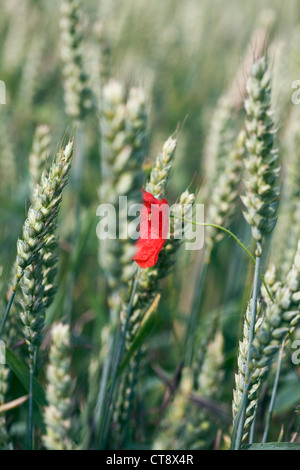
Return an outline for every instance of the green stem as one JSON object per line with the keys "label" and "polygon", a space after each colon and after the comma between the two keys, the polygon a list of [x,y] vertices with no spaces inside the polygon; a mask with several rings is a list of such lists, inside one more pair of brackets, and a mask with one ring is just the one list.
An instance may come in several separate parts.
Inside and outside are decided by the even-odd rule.
{"label": "green stem", "polygon": [[259,277],[260,277],[271,301],[275,302],[270,292],[260,269],[261,261],[261,256],[256,256],[256,259],[238,238],[236,235],[229,230],[219,225],[215,224],[201,222],[197,222],[183,218],[178,216],[172,215],[174,217],[199,226],[208,226],[216,228],[223,231],[232,237],[241,247],[247,254],[255,265],[252,301],[252,307],[249,336],[249,342],[247,354],[247,361],[246,366],[244,390],[241,401],[240,408],[235,419],[232,437],[232,448],[237,450],[240,449],[242,440],[248,400],[248,395],[250,383],[250,370],[249,370],[251,355],[251,349],[254,336],[256,317],[259,282]]}
{"label": "green stem", "polygon": [[27,435],[28,449],[31,450],[33,449],[33,413],[34,391],[34,377],[35,367],[36,361],[37,349],[35,346],[34,352],[30,354],[30,373],[29,394],[29,404],[28,425],[28,431]]}
{"label": "green stem", "polygon": [[0,330],[0,339],[2,336],[2,334],[11,308],[13,303],[16,292],[17,286],[20,280],[18,277],[15,282],[15,284],[12,290],[9,301],[7,305],[5,313],[1,323]]}
{"label": "green stem", "polygon": [[[196,222],[195,221],[179,217],[180,216],[170,215],[173,217],[185,221],[194,225],[203,226],[213,227],[223,231],[232,237],[246,253],[250,258],[255,266],[256,266],[256,260],[254,256],[252,254],[246,247],[238,238],[234,233],[222,226],[216,224]],[[263,275],[260,269],[259,274],[266,290],[271,301],[274,303],[274,300],[266,283]]]}
{"label": "green stem", "polygon": [[279,380],[281,369],[285,340],[283,340],[279,353],[277,367],[275,379],[272,392],[271,400],[269,406],[265,427],[262,440],[262,443],[266,443],[267,441],[268,434],[271,420],[274,409],[275,402],[279,381]]}
{"label": "green stem", "polygon": [[254,439],[255,426],[256,420],[257,407],[256,405],[254,412],[253,420],[251,426],[249,434],[249,444],[252,444]]}
{"label": "green stem", "polygon": [[[129,374],[131,378],[123,391],[123,399],[126,399],[127,403],[127,409],[125,409],[126,415],[124,422],[120,422],[125,425],[122,430],[116,439],[116,446],[115,450],[120,450],[120,448],[130,440],[130,424],[131,412],[133,407],[136,387],[139,369],[139,365],[141,354],[142,347],[140,347],[129,363]],[[126,386],[127,377],[124,377],[125,384]],[[124,396],[129,390],[129,394],[125,398]]]}
{"label": "green stem", "polygon": [[234,430],[233,435],[236,436],[235,440],[232,444],[234,450],[239,450],[241,446],[243,435],[246,416],[246,412],[248,401],[248,394],[250,386],[250,365],[252,349],[252,345],[254,337],[256,320],[257,304],[258,295],[259,289],[259,277],[261,260],[261,256],[256,256],[256,260],[253,285],[252,304],[249,334],[247,356],[246,366],[245,371],[245,378],[244,389],[240,405],[240,412],[239,417],[236,417],[234,424]]}
{"label": "green stem", "polygon": [[188,219],[187,219],[171,214],[172,217],[179,219],[192,224],[194,225],[206,227],[212,227],[223,231],[235,239],[235,240],[242,248],[247,254],[250,257],[254,264],[255,264],[255,258],[252,254],[244,245],[238,238],[234,233],[222,226],[215,224],[202,222],[198,222]]}
{"label": "green stem", "polygon": [[122,355],[126,339],[126,336],[133,307],[133,303],[139,280],[140,269],[139,268],[136,277],[132,290],[129,304],[127,312],[124,326],[120,343],[117,352],[113,370],[112,375],[111,383],[104,416],[99,446],[101,451],[105,448],[107,433],[108,435],[109,423],[109,418],[108,420],[111,404],[112,404],[114,392],[117,380],[118,372],[121,363]]}
{"label": "green stem", "polygon": [[129,425],[130,421],[131,411],[133,407],[134,401],[135,392],[137,381],[139,369],[140,361],[142,353],[142,347],[140,347],[138,351],[136,356],[135,367],[133,371],[132,372],[132,380],[130,385],[130,389],[129,402],[127,413],[126,424],[125,435],[128,436],[129,434]]}
{"label": "green stem", "polygon": [[[112,359],[112,355],[108,354],[104,361],[100,380],[99,391],[95,410],[94,425],[96,431],[96,435],[99,439],[99,430],[102,424],[101,419],[103,416],[103,411],[104,409],[108,382],[109,380],[109,373],[111,369]],[[108,351],[114,351],[114,335],[110,332],[108,340]]]}

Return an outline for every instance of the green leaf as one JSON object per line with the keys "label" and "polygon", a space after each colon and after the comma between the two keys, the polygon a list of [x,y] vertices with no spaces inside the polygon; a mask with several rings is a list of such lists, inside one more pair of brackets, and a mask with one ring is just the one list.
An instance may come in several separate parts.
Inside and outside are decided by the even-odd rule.
{"label": "green leaf", "polygon": [[300,443],[280,442],[269,442],[271,443],[266,443],[264,444],[260,443],[256,443],[248,445],[244,445],[241,450],[294,450],[300,450]]}
{"label": "green leaf", "polygon": [[47,309],[45,323],[46,326],[53,324],[60,310],[60,306],[64,304],[66,292],[66,287],[65,283],[67,276],[71,273],[76,274],[80,265],[84,250],[86,246],[90,234],[95,232],[92,227],[95,222],[95,215],[96,209],[93,207],[83,215],[80,229],[80,233],[75,247],[74,247],[68,263],[67,268],[62,275],[62,278],[60,279],[59,288],[49,309]]}
{"label": "green leaf", "polygon": [[294,405],[299,404],[300,400],[300,393],[299,380],[296,374],[289,374],[281,385],[276,397],[275,405],[274,409],[274,413],[283,413],[288,411],[292,409]]}
{"label": "green leaf", "polygon": [[[10,349],[6,348],[6,361],[8,365],[24,387],[29,394],[29,370],[24,364]],[[46,405],[46,401],[44,391],[39,382],[34,377],[34,400],[38,406],[43,407]]]}
{"label": "green leaf", "polygon": [[123,361],[119,369],[119,373],[120,375],[126,366],[127,366],[134,354],[140,347],[153,328],[155,321],[155,314],[157,310],[160,298],[158,294],[150,307],[146,313],[142,323],[134,340]]}

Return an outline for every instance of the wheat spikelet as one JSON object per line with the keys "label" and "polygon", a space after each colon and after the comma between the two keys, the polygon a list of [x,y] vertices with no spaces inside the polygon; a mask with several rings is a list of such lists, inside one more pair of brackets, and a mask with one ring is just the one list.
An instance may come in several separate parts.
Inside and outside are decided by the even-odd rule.
{"label": "wheat spikelet", "polygon": [[39,182],[41,178],[42,173],[45,168],[47,159],[49,157],[50,147],[50,131],[48,125],[41,125],[36,128],[32,146],[32,151],[29,157],[29,168],[31,179],[31,199],[33,199],[35,189]]}
{"label": "wheat spikelet", "polygon": [[[285,283],[275,282],[271,285],[271,289],[274,296],[274,302],[268,301],[265,308],[264,315],[257,321],[255,336],[251,351],[250,374],[250,388],[249,390],[250,402],[247,409],[247,417],[244,428],[244,440],[247,435],[247,431],[253,421],[257,404],[260,388],[281,346],[282,342],[288,334],[292,333],[300,321],[300,313],[299,309],[300,299],[300,242],[299,242],[293,265],[289,272]],[[236,378],[236,389],[234,397],[234,414],[236,414],[240,401],[244,383],[245,357],[245,350],[247,350],[247,341],[249,322],[246,317],[244,335],[244,339],[240,346],[239,365],[239,372]]]}
{"label": "wheat spikelet", "polygon": [[246,194],[242,196],[242,200],[245,206],[244,216],[252,229],[252,235],[257,244],[256,255],[260,257],[263,236],[273,230],[277,220],[276,215],[277,201],[279,194],[279,188],[275,186],[279,171],[277,164],[278,156],[278,152],[274,144],[275,132],[270,104],[271,95],[270,76],[267,67],[266,59],[263,57],[255,62],[252,67],[251,76],[248,80],[247,85],[247,90],[248,96],[245,102],[245,107],[247,115],[246,122],[247,137],[246,141],[247,155],[244,161],[247,173],[244,178],[244,182]]}
{"label": "wheat spikelet", "polygon": [[16,272],[17,280],[21,279],[25,269],[33,262],[37,254],[45,245],[46,236],[53,231],[61,202],[63,187],[67,184],[68,174],[71,166],[73,151],[73,143],[71,140],[62,151],[59,152],[50,168],[49,173],[45,172],[42,175],[41,181],[35,192],[33,202],[28,211],[27,218],[23,226],[22,238],[18,240],[17,247],[17,268]]}
{"label": "wheat spikelet", "polygon": [[231,99],[227,95],[223,95],[219,100],[216,106],[211,122],[211,126],[207,140],[204,156],[205,167],[204,170],[208,181],[208,185],[214,183],[225,168],[227,163],[227,157],[230,153],[234,141],[233,118],[234,107]]}
{"label": "wheat spikelet", "polygon": [[77,120],[81,120],[92,107],[92,102],[91,91],[88,82],[88,77],[84,70],[83,57],[83,44],[80,17],[80,4],[78,0],[63,0],[61,4],[61,17],[60,21],[61,35],[61,55],[64,65],[63,72],[65,83],[65,95],[66,113],[71,117]]}
{"label": "wheat spikelet", "polygon": [[300,159],[299,155],[300,133],[300,128],[299,121],[300,115],[297,106],[294,106],[290,114],[287,127],[283,139],[283,152],[285,156],[284,163],[284,175],[282,195],[280,205],[279,222],[276,229],[272,243],[272,256],[278,267],[280,274],[280,278],[284,280],[290,268],[294,255],[295,247],[300,235],[300,197],[299,188],[300,180],[299,176],[300,172]]}
{"label": "wheat spikelet", "polygon": [[44,289],[42,267],[42,259],[39,254],[35,259],[35,261],[25,268],[21,281],[22,299],[20,300],[21,308],[20,317],[23,324],[23,332],[28,348],[30,361],[30,365],[33,366],[35,348],[39,345],[41,333],[44,325],[45,313],[45,305],[43,301],[44,293]]}
{"label": "wheat spikelet", "polygon": [[26,55],[26,61],[23,68],[21,85],[19,90],[20,100],[24,108],[29,107],[34,105],[35,97],[41,85],[40,76],[43,69],[43,65],[42,61],[43,57],[43,53],[45,48],[45,38],[38,34],[33,37]]}
{"label": "wheat spikelet", "polygon": [[48,404],[44,412],[44,419],[46,427],[46,433],[43,438],[45,446],[49,450],[71,450],[73,446],[72,439],[72,421],[71,417],[72,405],[72,393],[74,384],[70,374],[70,368],[71,364],[70,355],[70,333],[67,325],[57,324],[52,328],[52,343],[49,355],[49,364],[47,368],[47,377],[48,383],[46,393]]}
{"label": "wheat spikelet", "polygon": [[[236,418],[238,410],[240,406],[245,385],[245,379],[247,356],[249,345],[249,335],[252,304],[252,299],[248,304],[246,311],[243,328],[243,341],[239,341],[238,367],[238,371],[235,375],[235,388],[233,392],[233,417]],[[250,388],[248,395],[248,403],[246,411],[245,429],[248,429],[252,421],[253,411],[256,405],[257,391],[258,386],[255,383],[254,386]],[[258,317],[256,321],[255,332],[257,332],[262,322],[262,317],[258,309]],[[246,433],[243,437],[245,439],[247,435]]]}
{"label": "wheat spikelet", "polygon": [[100,85],[104,85],[110,77],[111,73],[111,56],[109,43],[104,27],[103,23],[99,21],[94,26],[93,31],[97,41],[97,45],[99,50],[98,64],[99,68],[98,72],[100,80]]}
{"label": "wheat spikelet", "polygon": [[[244,146],[245,136],[245,132],[241,131],[238,136],[233,149],[229,151],[225,169],[219,175],[211,191],[211,199],[208,211],[207,219],[210,223],[223,226],[225,225],[232,214],[235,206],[235,202],[238,193],[237,189],[241,176],[242,160],[245,151]],[[212,227],[207,227],[205,241],[206,239],[206,262],[208,262],[213,248],[216,243],[223,238],[222,232]]]}
{"label": "wheat spikelet", "polygon": [[0,190],[4,189],[5,191],[10,190],[11,192],[13,187],[17,180],[17,172],[14,152],[13,141],[11,137],[8,125],[8,115],[4,114],[0,122],[0,137],[1,141],[0,160],[1,184]]}
{"label": "wheat spikelet", "polygon": [[164,144],[161,150],[156,159],[155,163],[152,168],[150,176],[149,181],[147,181],[145,189],[149,192],[155,197],[160,200],[164,197],[174,160],[175,153],[177,145],[177,138],[172,136],[171,135],[167,141]]}
{"label": "wheat spikelet", "polygon": [[[147,114],[145,96],[142,89],[132,88],[127,97],[123,85],[115,80],[110,80],[103,90],[101,126],[102,134],[102,175],[103,181],[100,192],[101,203],[112,203],[123,224],[122,231],[128,228],[127,213],[121,213],[121,207],[119,203],[119,196],[127,196],[128,206],[141,200],[141,190],[144,177],[142,169],[142,164],[145,154],[145,145]],[[135,267],[132,260],[135,250],[133,244],[127,239],[118,239],[118,233],[121,225],[117,222],[116,231],[117,239],[110,239],[102,240],[100,244],[99,260],[106,273],[111,292],[109,303],[111,308],[120,309],[121,294],[127,286],[135,271]]]}

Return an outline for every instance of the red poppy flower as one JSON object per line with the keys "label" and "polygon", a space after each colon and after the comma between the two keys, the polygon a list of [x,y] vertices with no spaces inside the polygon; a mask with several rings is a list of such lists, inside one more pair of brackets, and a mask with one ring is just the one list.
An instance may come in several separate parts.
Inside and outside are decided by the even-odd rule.
{"label": "red poppy flower", "polygon": [[140,236],[136,243],[137,251],[133,258],[141,268],[146,268],[154,266],[157,262],[159,254],[167,237],[169,229],[168,204],[166,199],[158,200],[150,193],[143,190],[143,207],[141,211]]}

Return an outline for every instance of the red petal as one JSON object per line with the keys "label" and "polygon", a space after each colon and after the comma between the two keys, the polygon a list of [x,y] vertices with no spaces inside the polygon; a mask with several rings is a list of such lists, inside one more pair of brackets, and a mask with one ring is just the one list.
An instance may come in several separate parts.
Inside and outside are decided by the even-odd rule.
{"label": "red petal", "polygon": [[[167,235],[169,227],[168,211],[163,208],[162,212],[159,207],[163,204],[168,205],[166,199],[158,200],[149,192],[143,190],[143,201],[144,207],[141,213],[140,237],[136,243],[137,248],[137,252],[133,258],[139,266],[145,269],[146,268],[154,266],[157,262],[159,253],[163,247],[165,240],[162,235]],[[151,224],[151,220],[155,220],[157,224]],[[150,213],[152,216],[150,221],[149,217]],[[155,206],[158,206],[156,210]]]}
{"label": "red petal", "polygon": [[142,240],[138,239],[137,246],[138,250],[133,259],[136,261],[139,266],[145,269],[146,268],[154,266],[157,262],[159,253],[163,247],[165,240],[155,240],[155,244],[153,240]]}

